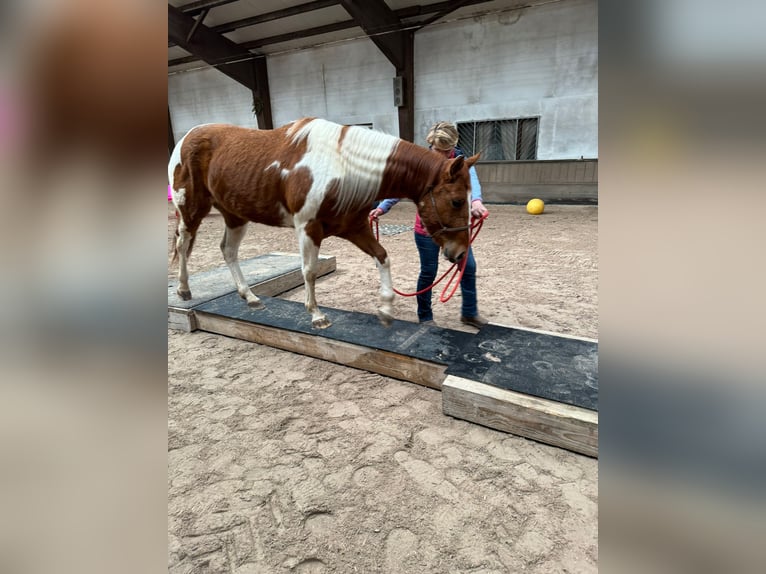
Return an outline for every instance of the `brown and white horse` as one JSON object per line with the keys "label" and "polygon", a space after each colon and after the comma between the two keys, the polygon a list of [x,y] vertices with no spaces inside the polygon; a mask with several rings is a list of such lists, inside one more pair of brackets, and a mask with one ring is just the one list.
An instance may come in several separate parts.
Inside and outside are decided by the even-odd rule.
{"label": "brown and white horse", "polygon": [[251,308],[262,308],[263,304],[248,287],[238,262],[238,250],[249,222],[296,228],[306,291],[305,303],[314,327],[325,328],[331,323],[318,308],[315,297],[315,283],[319,249],[324,237],[336,236],[346,239],[374,258],[379,269],[381,306],[377,314],[384,324],[390,324],[394,297],[388,254],[375,238],[369,225],[368,214],[375,201],[387,198],[409,198],[415,203],[424,225],[450,261],[460,261],[469,249],[469,168],[479,157],[447,159],[424,148],[392,136],[360,127],[344,126],[320,119],[305,118],[273,130],[258,130],[220,124],[208,124],[193,128],[177,143],[168,167],[173,202],[179,215],[174,257],[180,259],[178,294],[184,301],[192,298],[188,283],[187,261],[200,223],[214,205],[221,213],[226,226],[221,248],[239,293]]}

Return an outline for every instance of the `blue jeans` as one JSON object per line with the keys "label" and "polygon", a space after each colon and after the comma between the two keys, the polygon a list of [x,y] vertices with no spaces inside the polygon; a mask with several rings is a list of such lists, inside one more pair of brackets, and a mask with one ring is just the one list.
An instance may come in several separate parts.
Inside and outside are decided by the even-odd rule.
{"label": "blue jeans", "polygon": [[[439,245],[434,242],[431,237],[414,233],[415,241],[420,255],[420,272],[417,284],[417,292],[429,286],[437,278],[440,250]],[[478,310],[476,284],[476,263],[471,249],[469,248],[464,274],[460,284],[462,296],[462,317],[474,317],[478,315]],[[432,305],[432,289],[417,296],[418,314],[419,322],[433,320]],[[449,278],[445,278],[437,287],[440,293]]]}

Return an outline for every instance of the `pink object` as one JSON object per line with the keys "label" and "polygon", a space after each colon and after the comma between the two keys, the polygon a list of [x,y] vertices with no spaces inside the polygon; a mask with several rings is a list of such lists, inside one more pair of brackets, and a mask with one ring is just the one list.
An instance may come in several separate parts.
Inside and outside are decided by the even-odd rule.
{"label": "pink object", "polygon": [[168,185],[168,190],[167,195],[168,197],[168,201],[172,201],[172,198],[171,187],[172,186]]}

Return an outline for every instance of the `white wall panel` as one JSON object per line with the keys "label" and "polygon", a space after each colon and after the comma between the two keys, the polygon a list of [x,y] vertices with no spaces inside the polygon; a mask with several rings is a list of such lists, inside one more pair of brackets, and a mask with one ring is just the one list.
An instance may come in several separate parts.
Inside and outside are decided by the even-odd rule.
{"label": "white wall panel", "polygon": [[[415,142],[423,143],[428,128],[438,120],[471,121],[540,116],[538,159],[598,158],[598,119],[597,0],[565,0],[537,7],[494,14],[426,27],[415,35]],[[373,123],[375,128],[398,136],[398,113],[393,104],[392,83],[395,69],[369,39],[361,39],[268,57],[268,68],[274,124],[278,126],[303,116],[318,116],[342,123]],[[212,68],[168,76],[168,96],[174,130],[177,138],[195,124],[221,121],[255,127],[250,91]]]}
{"label": "white wall panel", "polygon": [[212,67],[200,70],[172,75],[168,79],[168,100],[175,139],[178,141],[190,128],[203,123],[229,123],[249,127],[257,127],[257,121],[252,111],[252,91]]}
{"label": "white wall panel", "polygon": [[416,82],[416,138],[422,141],[430,125],[439,120],[476,121],[540,115],[538,159],[598,158],[597,125],[598,80],[597,2],[593,0],[566,0],[542,6],[485,16],[423,29],[416,36],[415,54]]}
{"label": "white wall panel", "polygon": [[280,125],[304,116],[315,116],[346,124],[373,123],[375,128],[398,135],[398,120],[397,109],[393,104],[393,90],[392,85],[395,69],[371,41],[364,39],[271,57],[268,66],[274,124]]}

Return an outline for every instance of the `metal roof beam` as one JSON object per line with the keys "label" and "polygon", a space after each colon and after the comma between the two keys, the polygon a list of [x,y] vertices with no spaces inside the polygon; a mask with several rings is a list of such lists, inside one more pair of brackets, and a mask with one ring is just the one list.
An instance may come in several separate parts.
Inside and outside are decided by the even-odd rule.
{"label": "metal roof beam", "polygon": [[182,12],[191,16],[195,16],[205,10],[232,3],[239,0],[199,0],[199,1],[190,3],[178,8]]}
{"label": "metal roof beam", "polygon": [[[181,47],[195,56],[216,67],[222,72],[252,90],[256,88],[255,79],[251,61],[246,61],[231,63],[223,63],[241,58],[252,58],[253,54],[230,40],[214,32],[204,25],[196,22],[191,16],[168,4],[168,36]],[[192,30],[195,34],[190,38]]]}
{"label": "metal roof beam", "polygon": [[383,0],[342,0],[341,4],[381,51],[398,70],[405,66],[405,52],[399,33],[402,27],[402,23],[398,16],[389,8]]}
{"label": "metal roof beam", "polygon": [[308,12],[325,8],[340,4],[340,0],[315,0],[310,2],[242,19],[216,26],[211,28],[216,32],[223,33],[230,32],[242,28],[262,23],[293,16]]}
{"label": "metal roof beam", "polygon": [[[329,24],[288,33],[271,36],[243,42],[239,46],[251,50],[274,44],[318,35],[358,27],[359,23],[355,20],[348,20]],[[439,18],[458,8],[454,6],[458,3],[453,0],[426,5],[421,5],[394,10],[394,14],[400,19],[436,13],[440,13]],[[201,59],[194,56],[186,56],[167,61],[169,66],[190,63]],[[419,28],[432,23],[428,21],[418,23],[406,24],[402,23],[400,29],[409,28],[410,26]],[[470,0],[460,3],[461,7],[485,3],[491,0]]]}

